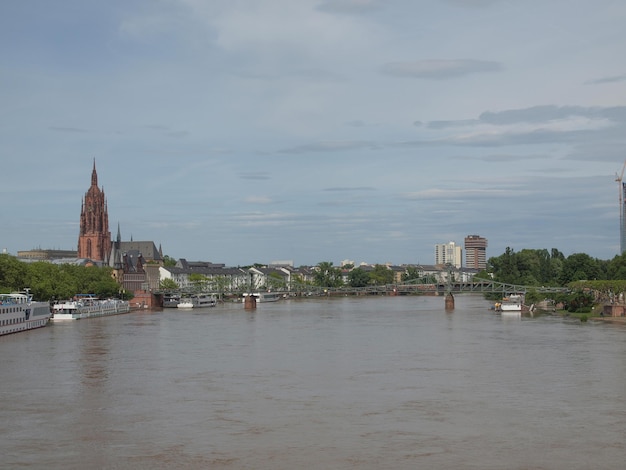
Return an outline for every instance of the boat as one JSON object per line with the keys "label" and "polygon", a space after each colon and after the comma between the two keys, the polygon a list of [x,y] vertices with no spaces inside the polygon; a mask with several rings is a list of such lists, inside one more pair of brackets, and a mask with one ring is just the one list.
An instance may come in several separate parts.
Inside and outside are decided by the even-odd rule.
{"label": "boat", "polygon": [[177,306],[179,308],[196,308],[215,307],[217,304],[217,300],[213,295],[203,294],[198,294],[187,297],[181,298]]}
{"label": "boat", "polygon": [[50,319],[52,313],[48,302],[33,301],[30,294],[27,289],[25,292],[18,292],[7,294],[0,294],[0,335],[10,334],[46,326]]}
{"label": "boat", "polygon": [[116,315],[130,312],[130,305],[127,301],[116,299],[98,299],[94,294],[78,294],[71,300],[61,301],[53,304],[52,311],[52,321],[75,320],[96,317]]}
{"label": "boat", "polygon": [[251,296],[255,297],[257,303],[262,302],[274,302],[279,300],[283,298],[285,294],[280,292],[258,292],[254,293],[243,293],[243,301],[245,304],[246,297]]}
{"label": "boat", "polygon": [[167,293],[169,294],[164,294],[163,301],[163,307],[166,308],[177,308],[177,307],[181,300],[181,298],[180,294],[173,294]]}
{"label": "boat", "polygon": [[189,297],[187,298],[181,298],[178,304],[177,303],[177,308],[184,309],[192,308],[195,306],[194,305],[191,298]]}
{"label": "boat", "polygon": [[501,313],[521,313],[524,300],[523,295],[513,294],[503,298],[500,302],[495,304],[495,311]]}
{"label": "boat", "polygon": [[194,303],[194,307],[197,308],[210,307],[214,307],[217,305],[217,301],[215,297],[211,295],[203,294],[199,294],[192,297],[192,302]]}

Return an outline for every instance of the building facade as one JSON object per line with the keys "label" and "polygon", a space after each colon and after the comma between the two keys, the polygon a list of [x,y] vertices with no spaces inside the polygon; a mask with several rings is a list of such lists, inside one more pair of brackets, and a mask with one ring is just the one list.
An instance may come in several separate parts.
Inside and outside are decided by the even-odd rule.
{"label": "building facade", "polygon": [[77,258],[77,251],[65,250],[39,249],[33,249],[35,250],[19,251],[17,253],[17,257],[22,260],[43,261],[55,260],[60,259],[73,259]]}
{"label": "building facade", "polygon": [[456,245],[456,243],[452,241],[446,244],[435,244],[435,265],[442,265],[449,264],[457,268],[462,268],[462,247]]}
{"label": "building facade", "polygon": [[96,168],[94,159],[91,181],[91,185],[85,195],[82,203],[80,219],[80,228],[77,253],[79,258],[86,258],[97,262],[108,263],[110,258],[112,243],[109,228],[108,212],[106,198],[103,190],[98,187],[98,181]]}
{"label": "building facade", "polygon": [[479,270],[482,270],[486,269],[486,262],[487,260],[486,249],[488,245],[488,240],[478,235],[467,235],[464,240],[464,244],[466,256],[466,267]]}

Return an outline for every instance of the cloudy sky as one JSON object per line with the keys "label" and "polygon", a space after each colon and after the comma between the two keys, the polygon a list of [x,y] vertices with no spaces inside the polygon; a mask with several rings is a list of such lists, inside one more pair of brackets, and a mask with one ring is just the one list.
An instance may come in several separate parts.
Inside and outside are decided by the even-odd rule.
{"label": "cloudy sky", "polygon": [[626,161],[626,1],[617,0],[7,0],[0,3],[0,155],[2,162],[0,248],[12,253],[36,248],[77,249],[81,201],[89,186],[94,159],[107,200],[113,237],[119,223],[123,240],[153,240],[168,256],[236,265],[292,259],[296,265],[348,259],[373,263],[434,263],[434,244],[452,241],[462,245],[465,235],[477,234],[489,240],[488,256],[499,256],[507,248],[557,248],[567,255],[581,252],[607,260],[619,253],[619,186],[615,179]]}

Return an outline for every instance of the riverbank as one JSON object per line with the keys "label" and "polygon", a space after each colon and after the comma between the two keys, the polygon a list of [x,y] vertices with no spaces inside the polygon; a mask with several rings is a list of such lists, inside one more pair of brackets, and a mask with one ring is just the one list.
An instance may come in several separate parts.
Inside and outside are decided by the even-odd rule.
{"label": "riverbank", "polygon": [[592,308],[590,312],[583,313],[577,312],[570,312],[566,310],[556,310],[550,313],[554,315],[579,319],[581,322],[585,322],[589,320],[620,323],[626,323],[626,316],[622,313],[626,307],[622,305],[617,305],[595,304]]}

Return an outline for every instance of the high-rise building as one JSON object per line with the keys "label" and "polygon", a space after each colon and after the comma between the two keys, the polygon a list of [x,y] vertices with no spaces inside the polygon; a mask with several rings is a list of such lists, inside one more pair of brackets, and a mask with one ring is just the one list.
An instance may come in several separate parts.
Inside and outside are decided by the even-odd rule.
{"label": "high-rise building", "polygon": [[478,235],[469,235],[464,238],[464,243],[466,258],[466,267],[476,269],[482,270],[486,268],[486,264],[487,256],[486,258],[487,239],[483,238]]}
{"label": "high-rise building", "polygon": [[108,263],[112,247],[111,234],[109,230],[108,212],[106,199],[103,191],[98,186],[98,181],[95,163],[94,159],[91,181],[91,185],[84,197],[81,208],[79,240],[78,241],[78,258],[86,258],[95,261],[99,261],[104,263]]}
{"label": "high-rise building", "polygon": [[435,265],[441,265],[449,264],[457,268],[462,268],[462,248],[451,241],[446,244],[435,244]]}

